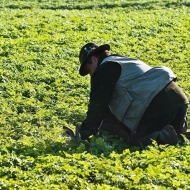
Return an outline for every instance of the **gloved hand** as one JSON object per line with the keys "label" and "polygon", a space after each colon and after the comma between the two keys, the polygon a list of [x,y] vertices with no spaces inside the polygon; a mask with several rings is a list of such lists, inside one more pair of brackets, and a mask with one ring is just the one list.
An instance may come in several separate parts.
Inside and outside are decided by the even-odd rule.
{"label": "gloved hand", "polygon": [[89,140],[89,137],[92,135],[96,135],[97,133],[97,131],[85,130],[81,130],[80,132],[80,136],[82,140]]}
{"label": "gloved hand", "polygon": [[80,136],[82,140],[89,140],[89,137],[92,135],[97,135],[98,134],[98,130],[96,129],[87,129],[83,126],[85,125],[81,125],[80,130],[79,129]]}
{"label": "gloved hand", "polygon": [[96,135],[98,134],[98,130],[89,129],[85,129],[85,127],[83,125],[79,126],[81,125],[77,125],[75,129],[75,133],[71,128],[64,126],[63,127],[64,131],[66,132],[68,136],[69,136],[74,140],[78,140],[80,139],[85,140],[89,140],[89,137],[92,135]]}

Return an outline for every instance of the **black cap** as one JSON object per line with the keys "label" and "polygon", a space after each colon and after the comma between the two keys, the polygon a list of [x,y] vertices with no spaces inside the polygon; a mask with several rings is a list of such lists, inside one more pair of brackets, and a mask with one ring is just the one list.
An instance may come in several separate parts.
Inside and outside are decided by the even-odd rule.
{"label": "black cap", "polygon": [[81,48],[79,56],[79,60],[81,65],[79,71],[80,75],[83,76],[87,75],[88,74],[84,67],[87,62],[87,61],[91,56],[93,54],[103,50],[108,50],[109,52],[110,48],[110,45],[108,44],[106,44],[99,46],[96,44],[92,42],[88,43]]}

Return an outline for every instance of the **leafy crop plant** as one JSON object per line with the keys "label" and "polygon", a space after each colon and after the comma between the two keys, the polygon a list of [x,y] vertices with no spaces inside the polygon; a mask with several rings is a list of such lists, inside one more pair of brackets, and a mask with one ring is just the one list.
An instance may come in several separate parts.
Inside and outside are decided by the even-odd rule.
{"label": "leafy crop plant", "polygon": [[92,190],[145,189],[170,190],[190,189],[190,145],[187,139],[184,145],[170,146],[158,146],[154,141],[151,146],[130,147],[121,140],[103,133],[103,137],[91,137],[90,141],[72,141],[63,130],[62,126],[69,126],[73,128],[85,118],[89,97],[90,85],[88,77],[80,77],[78,73],[79,65],[78,56],[80,49],[84,43],[91,41],[101,44],[110,43],[112,53],[119,53],[138,58],[152,66],[161,65],[169,67],[176,73],[179,85],[190,99],[190,40],[189,36],[190,22],[190,5],[188,1],[166,0],[160,0],[150,1],[146,0],[138,1],[109,0],[109,1],[61,0],[0,0],[0,136],[0,189],[5,190],[40,190],[49,189],[74,190]]}

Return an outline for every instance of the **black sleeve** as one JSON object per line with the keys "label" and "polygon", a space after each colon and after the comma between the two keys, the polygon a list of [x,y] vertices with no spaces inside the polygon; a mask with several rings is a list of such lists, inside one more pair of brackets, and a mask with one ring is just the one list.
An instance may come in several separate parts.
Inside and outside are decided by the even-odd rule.
{"label": "black sleeve", "polygon": [[91,78],[91,86],[90,101],[88,107],[87,116],[85,120],[83,122],[81,126],[81,138],[84,139],[88,138],[91,134],[96,134],[105,114],[112,96],[113,89],[116,83],[120,76],[121,72],[121,67],[118,63],[112,62],[107,62],[97,67],[97,68]]}

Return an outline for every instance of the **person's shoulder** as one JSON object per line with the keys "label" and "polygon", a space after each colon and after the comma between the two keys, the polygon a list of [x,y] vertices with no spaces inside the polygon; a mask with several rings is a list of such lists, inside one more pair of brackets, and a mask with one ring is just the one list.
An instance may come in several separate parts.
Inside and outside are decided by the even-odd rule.
{"label": "person's shoulder", "polygon": [[123,57],[128,58],[128,56],[120,54],[111,54],[110,56]]}
{"label": "person's shoulder", "polygon": [[99,68],[108,68],[106,67],[111,68],[116,68],[121,66],[117,63],[119,62],[109,60],[107,61],[106,61],[102,64],[99,65]]}
{"label": "person's shoulder", "polygon": [[106,61],[106,62],[98,66],[95,73],[98,74],[102,75],[100,74],[104,73],[103,74],[107,73],[105,74],[114,73],[120,73],[121,71],[121,65],[119,63],[112,61]]}

